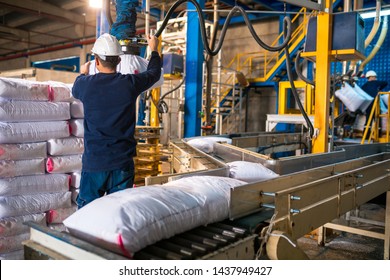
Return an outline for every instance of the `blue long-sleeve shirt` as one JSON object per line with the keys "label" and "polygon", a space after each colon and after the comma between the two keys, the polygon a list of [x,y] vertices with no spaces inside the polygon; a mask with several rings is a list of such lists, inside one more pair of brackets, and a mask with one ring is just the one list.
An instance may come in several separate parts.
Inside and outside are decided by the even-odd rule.
{"label": "blue long-sleeve shirt", "polygon": [[381,90],[386,87],[388,83],[385,81],[374,80],[372,81],[368,81],[362,86],[362,90],[363,90],[372,97],[375,98],[380,90]]}
{"label": "blue long-sleeve shirt", "polygon": [[82,101],[84,108],[84,138],[83,171],[94,172],[105,171],[109,171],[123,168],[129,165],[136,153],[136,141],[134,137],[136,116],[136,100],[139,94],[146,90],[159,80],[161,73],[161,60],[158,52],[153,52],[146,71],[142,73],[123,75],[119,73],[106,74],[104,73],[98,73],[94,75],[81,75],[77,77],[73,86],[72,93],[74,97]]}

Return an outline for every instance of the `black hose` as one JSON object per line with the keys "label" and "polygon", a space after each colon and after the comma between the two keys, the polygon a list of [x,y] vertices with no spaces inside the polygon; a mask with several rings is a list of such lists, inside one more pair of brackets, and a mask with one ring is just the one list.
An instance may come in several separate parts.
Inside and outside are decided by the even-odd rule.
{"label": "black hose", "polygon": [[300,58],[300,53],[301,55],[302,50],[298,50],[297,55],[296,53],[295,64],[295,69],[297,74],[300,79],[309,84],[315,86],[315,82],[311,80],[304,76],[300,70],[299,62]]}
{"label": "black hose", "polygon": [[230,11],[222,28],[217,47],[213,50],[210,49],[206,34],[205,22],[201,7],[200,7],[199,3],[194,0],[177,0],[171,7],[167,13],[161,26],[157,31],[155,35],[157,37],[159,37],[166,26],[171,16],[178,6],[185,2],[191,2],[195,7],[197,11],[198,15],[201,34],[203,46],[206,51],[208,55],[213,56],[217,55],[221,48],[227,31],[228,26],[232,17],[237,11],[241,13],[243,17],[245,22],[248,27],[251,34],[257,43],[263,48],[269,51],[275,52],[283,49],[288,43],[291,38],[292,31],[291,30],[291,21],[289,17],[284,17],[284,25],[287,25],[287,35],[285,30],[284,33],[284,39],[283,43],[278,46],[273,47],[266,44],[259,38],[252,25],[244,9],[238,6],[236,6]]}
{"label": "black hose", "polygon": [[182,81],[174,88],[170,90],[162,95],[157,103],[157,105],[155,104],[158,109],[160,113],[166,113],[169,111],[166,108],[168,107],[166,103],[163,100],[166,96],[179,89],[183,84],[185,80],[185,76],[183,76]]}
{"label": "black hose", "polygon": [[[306,122],[307,126],[309,130],[309,134],[310,138],[308,142],[309,143],[308,148],[308,153],[311,153],[311,140],[313,137],[314,133],[314,129],[313,125],[310,120],[299,98],[299,96],[295,87],[293,77],[291,66],[291,60],[288,45],[285,48],[286,61],[286,65],[288,77],[291,86],[291,90],[293,94],[295,100],[299,108],[299,109],[303,116]],[[284,31],[285,33],[286,25],[283,26]]]}

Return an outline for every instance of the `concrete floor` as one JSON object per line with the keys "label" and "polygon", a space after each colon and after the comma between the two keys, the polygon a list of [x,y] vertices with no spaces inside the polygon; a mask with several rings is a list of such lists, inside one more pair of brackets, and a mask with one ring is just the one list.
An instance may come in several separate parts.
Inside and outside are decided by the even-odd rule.
{"label": "concrete floor", "polygon": [[[384,240],[359,235],[336,231],[333,231],[333,234],[328,237],[324,247],[317,245],[317,236],[303,237],[298,240],[298,245],[307,255],[311,260],[383,260],[384,254]],[[385,214],[385,206],[376,204],[369,203],[361,206],[359,213],[360,218],[370,219],[381,222],[384,222]],[[384,227],[370,224],[353,221],[347,221],[344,219],[339,219],[334,221],[340,224],[347,225],[361,229],[375,232],[384,233]]]}

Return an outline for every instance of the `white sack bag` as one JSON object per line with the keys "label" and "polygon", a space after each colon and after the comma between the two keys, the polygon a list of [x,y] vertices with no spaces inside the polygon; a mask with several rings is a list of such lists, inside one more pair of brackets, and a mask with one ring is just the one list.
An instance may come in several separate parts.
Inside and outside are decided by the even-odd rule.
{"label": "white sack bag", "polygon": [[15,176],[32,175],[43,174],[45,173],[45,169],[44,160],[43,158],[39,159],[19,160],[0,160],[0,178],[15,177]]}
{"label": "white sack bag", "polygon": [[45,121],[55,121],[66,120],[70,119],[70,104],[65,102],[35,102],[26,101],[10,100],[0,98],[0,122],[22,122]]}
{"label": "white sack bag", "polygon": [[50,122],[43,122],[21,123],[6,123],[0,122],[0,143],[24,143],[33,142],[46,141],[53,138],[62,138],[70,136],[69,125],[67,121],[54,121]]}
{"label": "white sack bag", "polygon": [[23,245],[22,242],[27,240],[31,237],[29,231],[28,233],[24,233],[17,235],[4,237],[0,236],[0,254],[11,253],[9,252],[17,251],[23,249]]}
{"label": "white sack bag", "polygon": [[70,175],[64,174],[44,174],[42,175],[22,176],[7,178],[0,179],[0,196],[27,195],[40,193],[57,192],[65,192],[69,190],[70,180]]}
{"label": "white sack bag", "polygon": [[47,154],[47,146],[46,142],[38,142],[36,143],[13,144],[0,144],[0,160],[19,160],[28,159],[41,158],[45,158]]}
{"label": "white sack bag", "polygon": [[71,207],[71,194],[68,190],[68,192],[52,193],[45,193],[29,195],[16,196],[4,197],[0,197],[0,219],[8,217],[25,215],[29,214],[33,214],[42,213],[47,211],[51,209],[64,208]]}
{"label": "white sack bag", "polygon": [[218,142],[226,142],[227,144],[231,144],[232,142],[233,141],[229,138],[223,137],[215,137],[212,136],[208,137],[198,137],[192,138],[187,141],[188,144],[206,153],[212,153],[214,148],[213,145]]}
{"label": "white sack bag", "polygon": [[21,216],[11,217],[0,219],[0,235],[3,236],[11,236],[29,232],[30,228],[26,225],[24,223],[28,221],[32,221],[42,225],[46,225],[46,217],[45,213],[40,213],[36,214],[30,214]]}
{"label": "white sack bag", "polygon": [[48,81],[44,83],[47,83],[49,86],[49,101],[58,102],[62,102],[60,101],[66,102],[70,102],[74,100],[74,99],[71,92],[72,91],[72,87],[71,85],[56,81]]}
{"label": "white sack bag", "polygon": [[361,106],[365,104],[366,100],[365,97],[357,93],[348,83],[344,83],[342,87],[339,89],[335,91],[335,96],[340,99],[349,111],[354,112],[358,110]]}
{"label": "white sack bag", "polygon": [[48,101],[49,99],[50,88],[49,85],[41,82],[32,81],[23,79],[9,78],[4,78],[0,77],[0,97],[17,100],[45,101]]}
{"label": "white sack bag", "polygon": [[356,84],[355,84],[353,88],[355,91],[356,92],[365,99],[365,100],[361,106],[360,105],[359,110],[363,112],[364,113],[371,113],[366,111],[369,105],[373,102],[374,98],[372,97],[363,90]]}
{"label": "white sack bag", "polygon": [[82,167],[82,156],[83,155],[79,154],[78,155],[58,156],[48,157],[46,161],[46,171],[49,173],[69,173],[74,172],[81,171]]}
{"label": "white sack bag", "polygon": [[[117,67],[117,72],[121,73],[122,74],[136,74],[146,72],[149,61],[146,59],[136,55],[126,54],[120,56],[121,60],[121,61]],[[161,68],[161,72],[160,79],[151,87],[148,90],[162,86],[164,82],[164,77],[163,68]],[[96,67],[95,59],[90,63],[89,74],[95,74],[99,72]]]}
{"label": "white sack bag", "polygon": [[260,163],[256,163],[244,161],[236,161],[227,163],[227,165],[229,168],[229,177],[244,181],[249,183],[253,182],[262,181],[278,177],[279,175],[264,166]]}
{"label": "white sack bag", "polygon": [[71,134],[77,137],[84,137],[84,119],[71,119],[70,122]]}
{"label": "white sack bag", "polygon": [[84,118],[84,112],[83,103],[79,100],[77,99],[71,103],[70,106],[70,113],[72,118],[77,119]]}
{"label": "white sack bag", "polygon": [[54,156],[71,155],[78,154],[82,154],[84,150],[84,140],[83,138],[75,137],[71,136],[73,137],[55,139],[51,139],[47,141],[47,153],[50,155]]}
{"label": "white sack bag", "polygon": [[[131,257],[136,252],[156,242],[199,226],[222,220],[228,218],[230,195],[230,189],[246,184],[241,181],[223,177],[195,177],[183,178],[165,185],[158,185],[127,189],[99,198],[88,204],[63,221],[71,234],[99,246],[126,256]],[[202,182],[207,185],[198,190],[195,186],[202,186]],[[93,217],[99,217],[98,223]]]}

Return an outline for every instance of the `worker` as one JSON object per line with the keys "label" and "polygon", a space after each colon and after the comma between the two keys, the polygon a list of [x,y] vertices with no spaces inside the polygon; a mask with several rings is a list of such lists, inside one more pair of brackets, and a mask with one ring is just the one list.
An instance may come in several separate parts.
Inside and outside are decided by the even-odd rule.
{"label": "worker", "polygon": [[[377,75],[375,71],[371,70],[367,72],[365,76],[367,78],[367,82],[362,86],[362,90],[363,90],[368,94],[375,99],[375,97],[379,94],[377,93],[386,87],[388,83],[385,81],[381,81],[377,80]],[[366,110],[366,115],[365,128],[368,124],[368,120],[372,110],[374,104],[373,100]]]}
{"label": "worker", "polygon": [[82,170],[79,194],[77,198],[77,204],[79,209],[96,199],[106,194],[110,194],[121,190],[133,187],[134,175],[134,165],[133,158],[136,154],[136,141],[134,137],[136,116],[136,100],[139,95],[159,80],[161,72],[161,60],[158,51],[158,39],[154,36],[146,35],[149,46],[152,52],[150,60],[146,71],[138,74],[128,74],[124,75],[116,72],[116,67],[120,61],[119,55],[123,54],[119,43],[115,37],[106,33],[98,37],[91,51],[95,56],[96,66],[100,73],[89,75],[89,61],[80,67],[80,74],[75,80],[72,91],[73,96],[82,101],[84,108],[84,150],[82,162]]}

